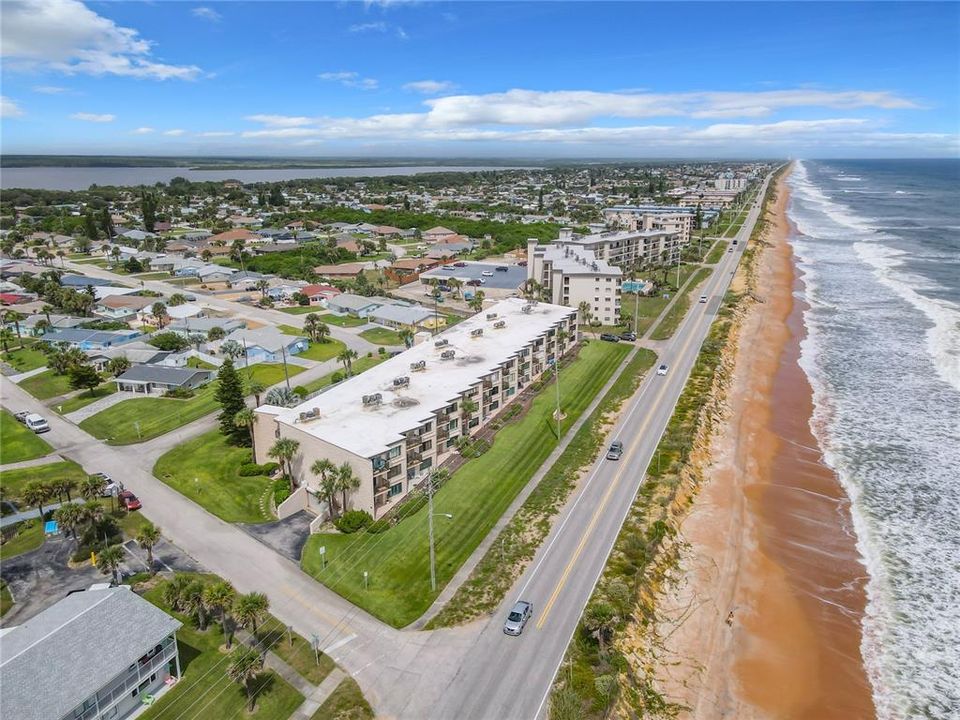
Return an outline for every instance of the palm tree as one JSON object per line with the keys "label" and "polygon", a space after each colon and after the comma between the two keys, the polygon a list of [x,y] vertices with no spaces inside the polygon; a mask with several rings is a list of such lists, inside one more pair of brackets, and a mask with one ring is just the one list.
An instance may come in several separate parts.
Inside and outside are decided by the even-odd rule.
{"label": "palm tree", "polygon": [[295,491],[297,486],[293,476],[292,465],[292,460],[298,450],[300,445],[299,441],[289,438],[280,438],[274,444],[268,452],[268,456],[275,459],[280,463],[282,471],[286,474],[290,483],[291,492]]}
{"label": "palm tree", "polygon": [[582,621],[584,626],[598,641],[601,656],[606,657],[606,641],[618,620],[614,610],[607,602],[600,601],[589,604],[583,615]]}
{"label": "palm tree", "polygon": [[479,312],[482,310],[485,297],[485,293],[481,290],[477,290],[468,302],[468,306],[475,312]]}
{"label": "palm tree", "polygon": [[543,289],[540,283],[531,277],[523,283],[521,294],[528,300],[539,300]]}
{"label": "palm tree", "polygon": [[266,291],[269,289],[270,285],[269,281],[265,279],[261,279],[255,284],[256,289],[260,291],[262,297],[266,297]]}
{"label": "palm tree", "polygon": [[332,519],[336,512],[336,501],[335,496],[338,489],[337,477],[338,473],[336,466],[329,460],[324,458],[314,461],[310,469],[312,473],[320,478],[319,487],[320,493],[328,502],[330,515]]}
{"label": "palm tree", "polygon": [[51,489],[49,485],[39,480],[35,480],[26,485],[22,493],[22,499],[29,505],[36,506],[42,519],[44,512],[43,504],[51,498]]}
{"label": "palm tree", "polygon": [[83,522],[86,528],[95,528],[98,524],[102,522],[105,516],[105,511],[104,506],[100,504],[97,500],[86,500],[81,506],[83,517]]}
{"label": "palm tree", "polygon": [[413,339],[414,335],[412,331],[408,328],[403,328],[397,332],[399,337],[403,342],[406,348],[408,348],[412,346]]}
{"label": "palm tree", "polygon": [[235,340],[230,339],[223,342],[220,347],[220,353],[225,356],[231,359],[236,359],[244,354],[243,346]]}
{"label": "palm tree", "polygon": [[79,542],[78,530],[85,524],[84,512],[82,506],[78,503],[70,503],[63,505],[55,511],[54,516],[60,527],[72,535],[75,541]]}
{"label": "palm tree", "polygon": [[338,361],[343,364],[348,376],[352,376],[352,361],[358,358],[357,352],[349,348],[345,348],[337,357]]}
{"label": "palm tree", "polygon": [[80,487],[80,493],[83,498],[87,500],[92,500],[101,497],[105,488],[105,482],[102,477],[94,476],[90,476],[81,482]]}
{"label": "palm tree", "polygon": [[580,323],[589,327],[593,317],[590,305],[585,301],[581,301],[578,306],[578,310],[580,315]]}
{"label": "palm tree", "polygon": [[25,315],[13,310],[5,310],[2,315],[4,324],[14,323],[15,331],[18,340],[18,344],[22,349],[23,345],[20,324],[21,320],[25,319]]}
{"label": "palm tree", "polygon": [[[305,316],[303,328],[312,341],[320,342],[319,335],[326,336],[329,332],[329,327],[322,322],[319,315],[315,313],[311,313]],[[323,326],[324,330],[320,333],[319,326]]]}
{"label": "palm tree", "polygon": [[77,488],[77,482],[75,478],[71,477],[66,477],[55,481],[56,493],[62,498],[65,494],[67,502],[72,502],[71,492]]}
{"label": "palm tree", "polygon": [[163,302],[155,302],[151,307],[151,313],[157,320],[159,329],[163,329],[164,325],[164,319],[168,316],[166,306]]}
{"label": "palm tree", "polygon": [[343,500],[341,512],[346,512],[347,506],[347,495],[350,491],[359,489],[361,480],[356,476],[348,462],[344,462],[337,468],[336,477],[336,489],[342,493],[342,500]]}
{"label": "palm tree", "polygon": [[238,411],[234,417],[234,422],[237,427],[242,427],[247,429],[250,436],[251,446],[254,444],[254,430],[255,414],[252,409],[246,407],[242,410]]}
{"label": "palm tree", "polygon": [[269,609],[269,600],[265,594],[257,592],[251,592],[238,597],[234,605],[233,614],[238,624],[242,627],[249,630],[252,636],[251,644],[255,644],[258,625],[263,621]]}
{"label": "palm tree", "polygon": [[124,559],[124,553],[123,548],[119,545],[115,545],[102,549],[96,556],[96,568],[105,574],[110,574],[113,582],[120,583],[117,575],[119,567]]}
{"label": "palm tree", "polygon": [[184,609],[187,600],[186,591],[192,582],[190,576],[182,573],[176,573],[173,578],[166,582],[163,587],[162,594],[162,600],[172,611],[180,611]]}
{"label": "palm tree", "polygon": [[161,529],[148,521],[142,526],[135,539],[138,545],[147,552],[147,560],[150,573],[154,575],[153,548],[161,538]]}
{"label": "palm tree", "polygon": [[230,679],[242,686],[245,690],[248,698],[247,711],[252,714],[256,707],[256,692],[254,688],[256,681],[262,672],[264,664],[264,656],[251,648],[239,647],[231,655],[227,673]]}
{"label": "palm tree", "polygon": [[14,332],[6,327],[0,328],[0,346],[2,346],[4,352],[8,352],[9,348],[9,344],[16,337]]}
{"label": "palm tree", "polygon": [[266,389],[266,385],[255,381],[248,384],[248,393],[254,395],[255,401],[255,405],[258,406],[261,404],[260,399],[262,394]]}
{"label": "palm tree", "polygon": [[450,278],[447,282],[448,286],[451,288],[454,298],[460,298],[461,294],[461,290],[463,286],[463,282],[455,278]]}
{"label": "palm tree", "polygon": [[236,594],[232,585],[226,581],[216,581],[203,588],[202,599],[204,606],[209,612],[219,614],[222,630],[225,640],[226,647],[230,649],[232,642],[232,636],[230,632],[229,623],[230,616],[229,611],[233,604]]}
{"label": "palm tree", "polygon": [[185,295],[181,293],[173,293],[170,297],[167,304],[171,307],[179,306],[187,303],[187,299]]}

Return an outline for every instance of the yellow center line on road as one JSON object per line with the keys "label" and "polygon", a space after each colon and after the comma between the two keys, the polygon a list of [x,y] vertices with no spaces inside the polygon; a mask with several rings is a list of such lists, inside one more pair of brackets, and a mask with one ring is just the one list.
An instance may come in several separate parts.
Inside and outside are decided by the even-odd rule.
{"label": "yellow center line on road", "polygon": [[[536,624],[536,629],[542,629],[547,620],[551,610],[564,586],[571,572],[595,527],[609,499],[626,469],[624,464],[616,474],[611,484],[593,515],[575,551],[568,562],[554,590],[546,604]],[[648,412],[630,448],[629,454],[633,453],[642,439],[651,420],[652,414]],[[656,407],[661,401],[667,389],[668,385],[664,383],[657,394],[656,400],[649,407]],[[680,351],[679,357],[684,357],[695,335],[691,332]],[[715,280],[714,287],[718,284]]]}
{"label": "yellow center line on road", "polygon": [[307,600],[302,594],[289,584],[284,584],[282,588],[283,594],[296,600],[303,608],[316,617],[329,624],[335,629],[342,624],[343,631],[347,634],[353,631],[349,625],[343,622],[344,617],[336,618],[320,610],[312,603]]}

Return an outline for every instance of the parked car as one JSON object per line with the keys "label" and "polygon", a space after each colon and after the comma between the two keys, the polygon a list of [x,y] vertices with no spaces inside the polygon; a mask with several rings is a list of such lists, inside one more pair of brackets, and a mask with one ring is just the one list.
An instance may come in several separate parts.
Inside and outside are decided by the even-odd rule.
{"label": "parked car", "polygon": [[28,413],[23,420],[27,428],[38,434],[49,432],[50,428],[46,420],[38,414],[34,413]]}
{"label": "parked car", "polygon": [[480,285],[482,281],[477,279],[467,280],[466,285],[472,286],[476,286]]}
{"label": "parked car", "polygon": [[508,271],[508,267],[506,266],[498,266],[494,269],[499,272],[506,272]]}
{"label": "parked car", "polygon": [[437,286],[439,290],[443,291],[444,292],[450,292],[451,290],[451,286],[441,284]]}
{"label": "parked car", "polygon": [[701,303],[707,303],[707,296],[705,295],[701,295],[699,301]]}
{"label": "parked car", "polygon": [[525,261],[520,261],[516,264],[521,267],[526,267],[528,263],[524,260]]}
{"label": "parked car", "polygon": [[620,339],[627,341],[632,342],[636,341],[637,337],[635,333],[631,331],[628,331],[620,334]]}
{"label": "parked car", "polygon": [[657,375],[663,376],[667,375],[668,370],[668,366],[665,364],[663,364],[659,366],[657,371]]}
{"label": "parked car", "polygon": [[13,415],[17,421],[21,423],[25,423],[26,417],[31,413],[28,411],[21,411]]}
{"label": "parked car", "polygon": [[101,494],[102,497],[109,497],[113,495],[119,495],[124,489],[123,483],[119,481],[114,480],[104,473],[99,472],[91,475],[91,477],[94,477],[100,480],[103,484]]}
{"label": "parked car", "polygon": [[466,267],[468,263],[460,261],[458,262],[453,263],[454,268],[455,267]]}
{"label": "parked car", "polygon": [[733,239],[731,244],[735,246],[738,245],[738,241],[737,239]]}
{"label": "parked car", "polygon": [[518,601],[511,610],[504,625],[504,633],[509,635],[518,636],[521,634],[526,623],[532,614],[532,604],[526,601]]}
{"label": "parked car", "polygon": [[119,493],[119,502],[126,510],[130,511],[140,509],[142,505],[141,501],[137,498],[135,494],[128,490],[124,490]]}
{"label": "parked car", "polygon": [[601,340],[611,342],[619,342],[620,338],[616,335],[611,333],[603,333],[599,336]]}
{"label": "parked car", "polygon": [[623,451],[623,445],[621,441],[616,440],[611,443],[606,456],[607,460],[618,460],[621,458]]}
{"label": "parked car", "polygon": [[483,277],[491,277],[493,276],[493,272],[491,271],[482,271],[482,273],[481,273]]}

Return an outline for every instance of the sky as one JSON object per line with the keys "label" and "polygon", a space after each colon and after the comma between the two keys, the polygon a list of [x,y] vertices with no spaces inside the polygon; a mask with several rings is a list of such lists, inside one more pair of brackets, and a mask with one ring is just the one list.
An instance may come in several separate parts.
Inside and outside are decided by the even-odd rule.
{"label": "sky", "polygon": [[81,2],[77,0],[2,0],[0,23],[0,150],[5,153],[192,155],[668,158],[675,157],[958,157],[960,148],[960,3],[838,3],[424,2],[396,0],[357,2]]}

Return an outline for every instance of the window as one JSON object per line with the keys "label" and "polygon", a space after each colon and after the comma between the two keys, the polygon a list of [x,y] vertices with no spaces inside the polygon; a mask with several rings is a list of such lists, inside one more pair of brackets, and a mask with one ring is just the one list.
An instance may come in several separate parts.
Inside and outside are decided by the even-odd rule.
{"label": "window", "polygon": [[389,458],[395,458],[400,455],[401,449],[399,445],[390,448],[388,455]]}
{"label": "window", "polygon": [[448,429],[451,430],[456,429],[458,425],[458,419],[453,419],[449,421],[448,425]]}
{"label": "window", "polygon": [[391,485],[388,491],[388,497],[393,497],[402,493],[403,487],[402,483],[397,483],[399,484]]}
{"label": "window", "polygon": [[419,469],[422,471],[426,470],[432,467],[433,462],[432,458],[427,458],[420,464]]}
{"label": "window", "polygon": [[474,418],[469,421],[469,427],[471,428],[475,427],[479,425],[480,419],[477,417]]}
{"label": "window", "polygon": [[396,465],[391,467],[390,467],[387,474],[387,478],[393,478],[397,476],[401,473],[402,467],[401,465]]}
{"label": "window", "polygon": [[455,446],[456,442],[458,438],[456,437],[452,437],[447,440],[446,445],[448,449]]}

